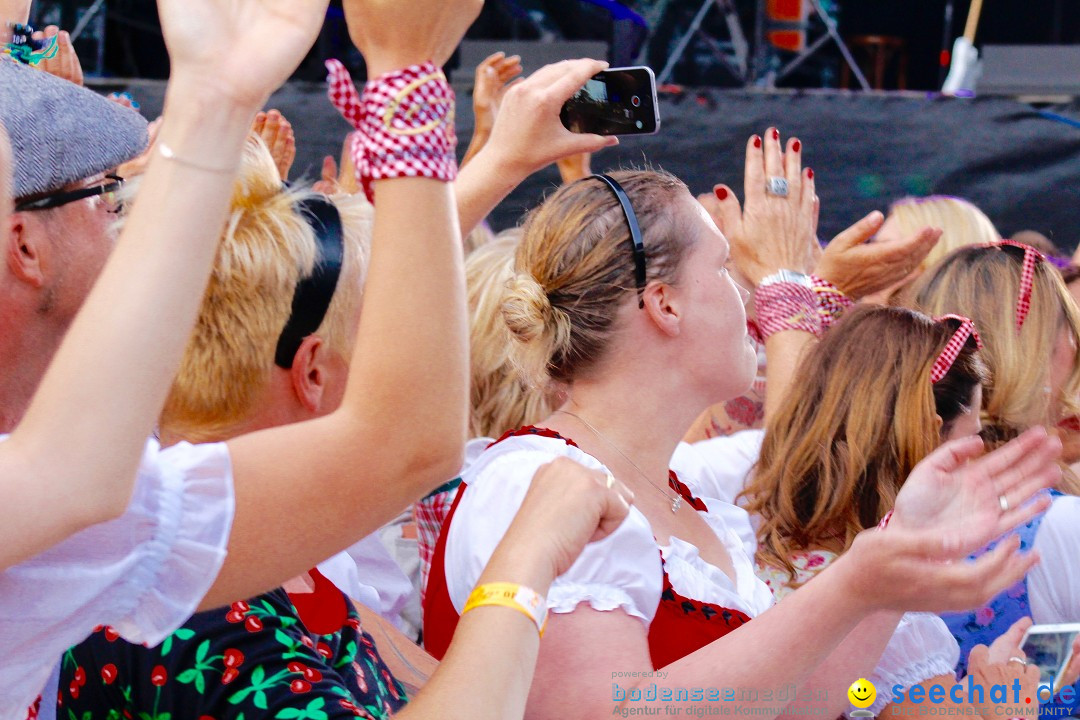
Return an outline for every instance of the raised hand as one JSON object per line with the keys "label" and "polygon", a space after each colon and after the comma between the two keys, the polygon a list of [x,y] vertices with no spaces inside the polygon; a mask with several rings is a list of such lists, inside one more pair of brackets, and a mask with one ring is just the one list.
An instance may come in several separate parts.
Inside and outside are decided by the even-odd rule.
{"label": "raised hand", "polygon": [[391,71],[429,61],[440,67],[446,63],[468,28],[477,17],[483,4],[483,0],[376,0],[345,0],[343,5],[351,38],[364,57],[367,64],[369,77],[374,78]]}
{"label": "raised hand", "polygon": [[499,52],[488,57],[476,68],[473,101],[475,120],[475,133],[490,134],[503,98],[510,82],[522,74],[521,56],[506,57],[505,53]]}
{"label": "raised hand", "polygon": [[337,163],[332,156],[324,156],[320,176],[320,180],[313,184],[312,190],[327,195],[333,195],[339,193],[338,172]]}
{"label": "raised hand", "polygon": [[77,85],[83,85],[84,77],[80,61],[74,48],[70,34],[66,31],[60,31],[57,26],[48,26],[43,31],[34,33],[34,40],[54,39],[57,44],[57,53],[53,57],[43,60],[37,67],[48,73],[69,81]]}
{"label": "raised hand", "polygon": [[851,298],[855,300],[891,287],[904,280],[923,261],[942,235],[941,230],[928,227],[909,237],[886,241],[868,242],[884,223],[884,217],[879,211],[874,211],[835,237],[826,248],[817,261],[814,274],[831,282]]}
{"label": "raised hand", "polygon": [[296,156],[295,134],[291,124],[278,110],[257,113],[251,131],[260,136],[269,149],[282,180],[287,180]]}
{"label": "raised hand", "polygon": [[591,162],[591,153],[579,153],[559,159],[556,163],[562,180],[564,184],[569,184],[578,180],[592,175]]}
{"label": "raised hand", "polygon": [[322,25],[329,0],[158,0],[162,31],[169,51],[173,80],[209,89],[244,108],[260,108],[272,92],[285,82],[311,47]]}
{"label": "raised hand", "polygon": [[[747,280],[756,286],[765,277],[781,269],[810,272],[809,262],[812,255],[811,244],[816,244],[818,209],[812,170],[802,170],[802,144],[795,137],[788,141],[785,152],[782,147],[778,130],[770,127],[764,137],[754,136],[747,142],[744,189],[745,204],[741,207],[731,188],[718,184],[714,189],[716,204],[709,201],[706,206],[731,244],[731,256]],[[786,196],[782,183],[786,181]]]}
{"label": "raised hand", "polygon": [[498,157],[500,164],[522,178],[562,158],[592,152],[618,144],[617,137],[572,133],[563,126],[559,116],[563,104],[593,76],[607,67],[605,62],[584,59],[559,62],[540,69],[527,79],[511,85],[506,93],[487,148]]}
{"label": "raised hand", "polygon": [[902,487],[896,499],[890,530],[895,526],[937,532],[946,549],[965,547],[977,549],[1028,521],[1048,507],[1050,499],[1044,495],[1033,499],[1039,491],[1055,485],[1061,478],[1060,466],[1061,442],[1038,426],[985,456],[982,441],[977,437],[954,441],[943,445],[917,465]]}

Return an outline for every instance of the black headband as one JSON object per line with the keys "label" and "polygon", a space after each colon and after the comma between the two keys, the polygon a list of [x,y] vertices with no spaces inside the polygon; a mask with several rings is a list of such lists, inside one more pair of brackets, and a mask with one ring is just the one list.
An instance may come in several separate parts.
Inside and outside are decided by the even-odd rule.
{"label": "black headband", "polygon": [[310,225],[315,233],[318,255],[311,275],[300,280],[295,289],[290,316],[279,338],[275,354],[275,365],[285,369],[291,368],[296,353],[305,338],[316,331],[323,322],[334,295],[342,267],[344,250],[341,218],[337,208],[327,198],[313,197],[298,204],[296,209]]}
{"label": "black headband", "polygon": [[632,249],[635,267],[635,275],[636,285],[639,296],[639,308],[644,308],[644,300],[641,294],[646,285],[646,257],[642,235],[637,218],[629,198],[625,191],[619,183],[606,174],[596,174],[591,177],[601,180],[613,191],[621,206],[630,231]]}

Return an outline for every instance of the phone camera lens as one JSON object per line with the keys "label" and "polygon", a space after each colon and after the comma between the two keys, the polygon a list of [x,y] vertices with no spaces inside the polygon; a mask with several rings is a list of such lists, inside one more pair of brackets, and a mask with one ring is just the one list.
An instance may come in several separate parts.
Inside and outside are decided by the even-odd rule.
{"label": "phone camera lens", "polygon": [[632,96],[631,101],[632,106],[636,108],[640,106],[641,102],[640,97],[635,95],[636,96]]}

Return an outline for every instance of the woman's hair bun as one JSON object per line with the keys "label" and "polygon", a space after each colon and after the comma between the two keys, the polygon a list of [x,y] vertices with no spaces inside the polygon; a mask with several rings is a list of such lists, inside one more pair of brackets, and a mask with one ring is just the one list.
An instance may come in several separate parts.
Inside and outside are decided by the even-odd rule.
{"label": "woman's hair bun", "polygon": [[569,349],[571,328],[569,317],[561,310],[553,306],[546,291],[530,274],[517,273],[508,281],[502,304],[502,315],[513,340],[511,357],[529,383],[541,387],[546,385],[549,379],[549,368],[554,360]]}

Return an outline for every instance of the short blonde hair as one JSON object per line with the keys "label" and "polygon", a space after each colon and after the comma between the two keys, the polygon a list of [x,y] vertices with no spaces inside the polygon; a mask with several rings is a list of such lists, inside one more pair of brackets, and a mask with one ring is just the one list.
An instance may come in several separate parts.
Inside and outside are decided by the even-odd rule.
{"label": "short blonde hair", "polygon": [[[252,135],[246,148],[241,173],[234,189],[230,213],[200,313],[160,420],[163,427],[191,439],[215,436],[243,421],[251,413],[275,366],[274,357],[278,339],[291,313],[292,299],[298,282],[312,273],[317,257],[317,241],[311,225],[295,210],[297,203],[316,195],[312,192],[285,190],[270,153],[261,140]],[[334,296],[317,334],[335,351],[348,359],[355,337],[355,319],[368,262],[373,209],[360,196],[337,196],[332,199],[343,220],[344,262]]]}
{"label": "short blonde hair", "polygon": [[927,269],[958,248],[972,245],[996,242],[1002,238],[989,217],[969,201],[956,197],[937,195],[920,198],[908,197],[897,201],[890,207],[889,216],[894,219],[903,237],[912,236],[927,226],[941,229],[943,233],[940,239],[920,265],[921,269]]}
{"label": "short blonde hair", "polygon": [[514,275],[514,256],[522,235],[518,229],[501,234],[472,252],[465,262],[469,323],[471,386],[470,431],[472,437],[498,437],[506,431],[543,420],[552,411],[543,392],[525,382],[520,376],[510,358],[510,334],[502,316],[502,300],[508,283]]}

